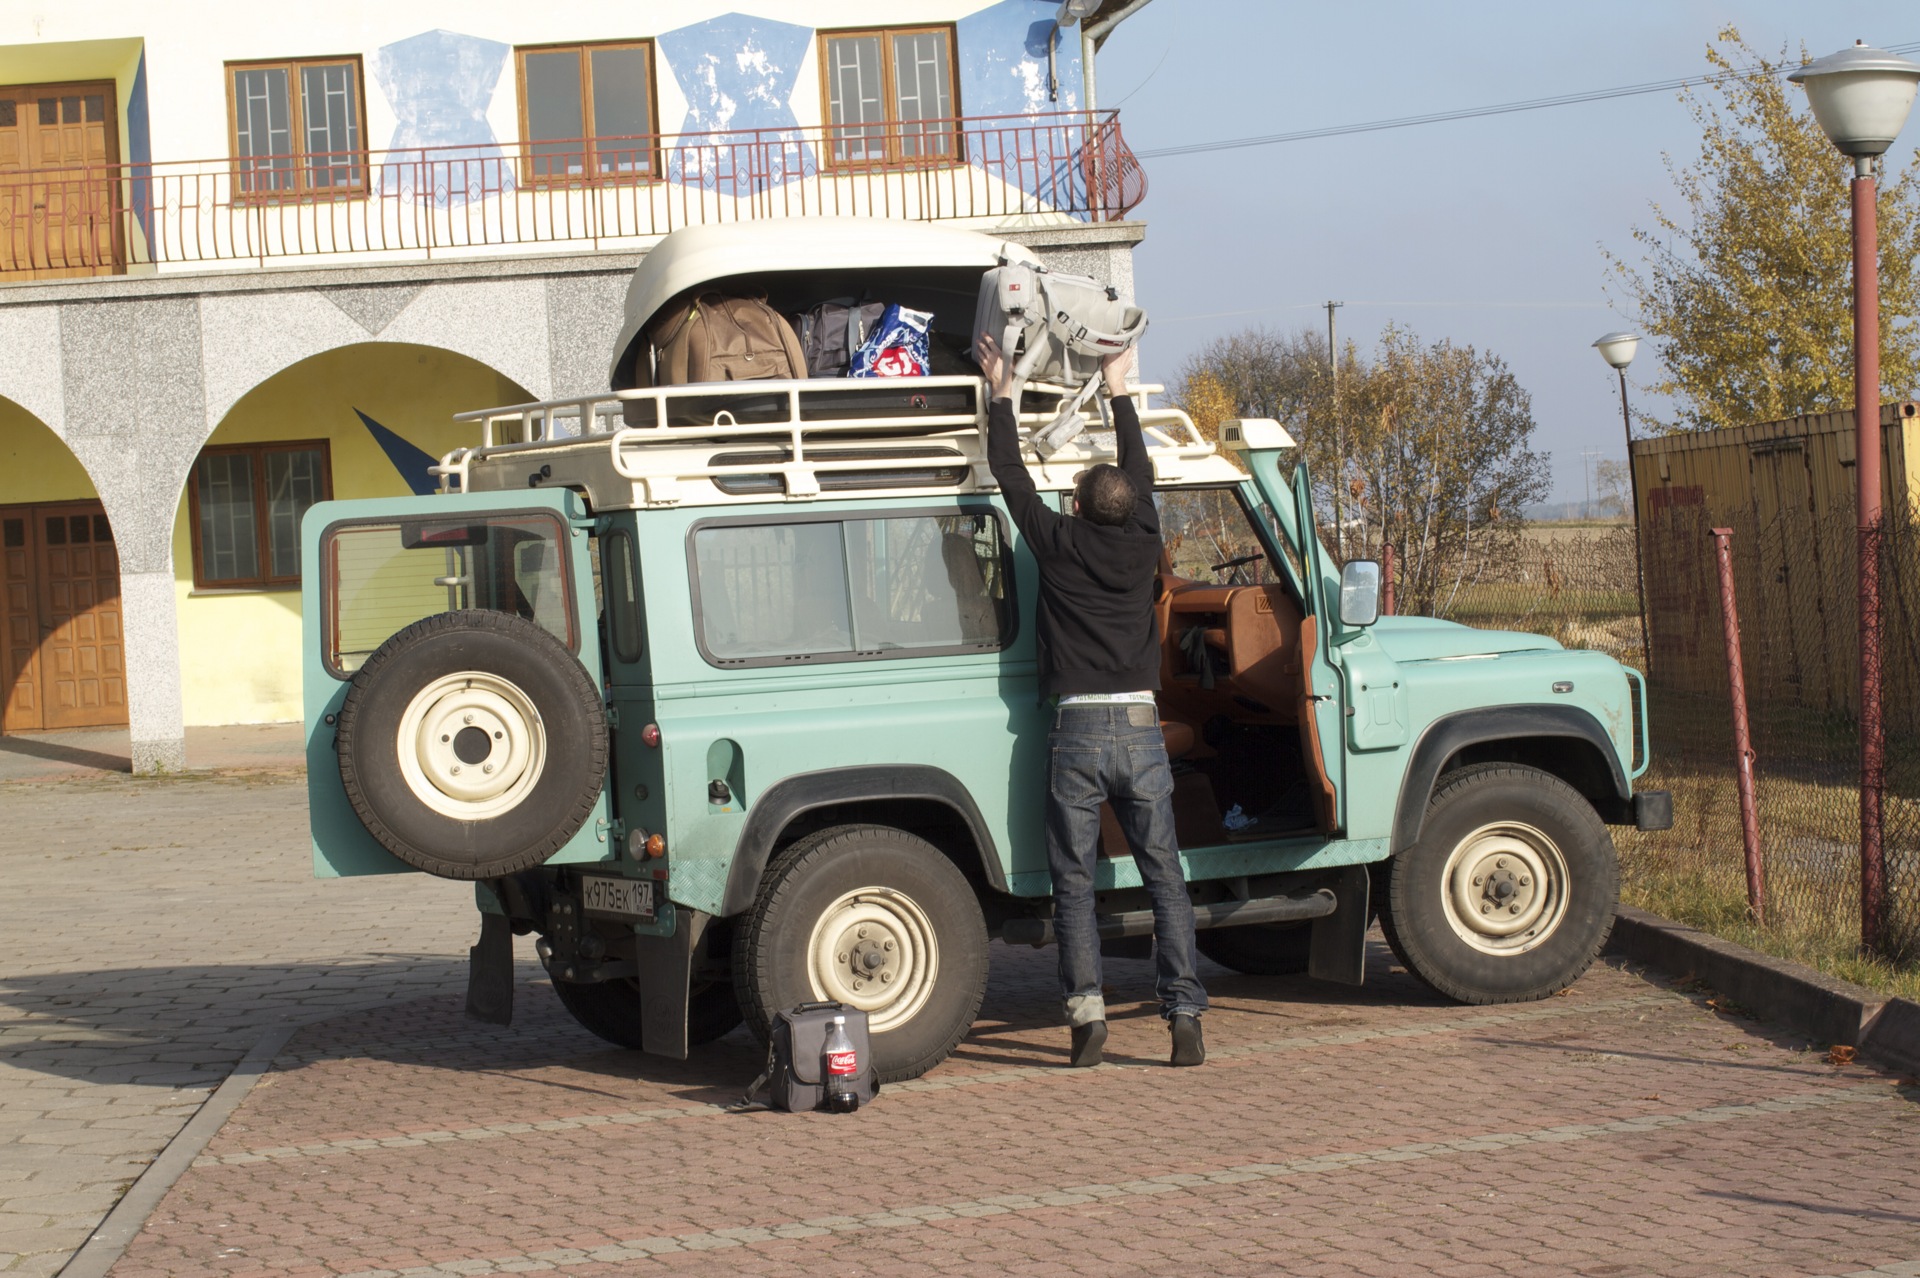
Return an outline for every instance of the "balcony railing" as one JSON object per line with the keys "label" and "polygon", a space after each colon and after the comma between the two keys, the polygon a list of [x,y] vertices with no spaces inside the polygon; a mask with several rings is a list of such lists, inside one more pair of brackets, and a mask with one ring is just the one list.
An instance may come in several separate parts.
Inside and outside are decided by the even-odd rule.
{"label": "balcony railing", "polygon": [[1122,137],[1115,112],[916,121],[911,123],[628,137],[0,172],[0,279],[50,278],[182,265],[291,263],[353,254],[372,261],[640,246],[679,227],[767,218],[848,215],[927,221],[1104,221],[1123,217],[1145,197],[1145,175]]}

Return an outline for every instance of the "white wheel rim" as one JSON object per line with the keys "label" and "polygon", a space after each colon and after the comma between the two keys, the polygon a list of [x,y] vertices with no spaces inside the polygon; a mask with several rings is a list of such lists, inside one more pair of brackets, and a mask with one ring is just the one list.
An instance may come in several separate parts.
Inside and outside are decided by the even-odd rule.
{"label": "white wheel rim", "polygon": [[400,718],[396,744],[401,773],[412,794],[429,809],[454,819],[476,821],[499,816],[520,804],[540,779],[548,753],[543,721],[529,696],[511,681],[484,672],[466,671],[438,678],[414,695]]}
{"label": "white wheel rim", "polygon": [[870,1033],[880,1033],[906,1022],[925,1008],[938,975],[938,942],[930,917],[911,898],[895,890],[878,886],[859,889],[839,897],[816,921],[808,945],[810,982],[814,999],[837,1001],[867,1012]]}
{"label": "white wheel rim", "polygon": [[1502,956],[1523,953],[1547,941],[1565,917],[1568,895],[1568,873],[1564,856],[1551,838],[1534,827],[1510,821],[1485,825],[1464,837],[1450,853],[1440,884],[1446,918],[1456,935],[1478,951]]}

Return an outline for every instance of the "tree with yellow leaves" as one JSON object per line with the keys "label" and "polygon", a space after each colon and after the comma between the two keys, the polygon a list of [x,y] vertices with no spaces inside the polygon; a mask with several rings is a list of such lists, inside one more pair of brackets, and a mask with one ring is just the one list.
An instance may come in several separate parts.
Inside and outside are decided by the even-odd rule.
{"label": "tree with yellow leaves", "polygon": [[[1704,89],[1681,94],[1703,135],[1699,159],[1686,168],[1665,157],[1684,210],[1653,206],[1653,225],[1631,230],[1645,257],[1637,266],[1605,250],[1617,286],[1660,346],[1661,372],[1646,388],[1672,398],[1673,418],[1643,417],[1658,430],[1699,429],[1735,425],[1853,407],[1849,164],[1822,134],[1800,90],[1781,78],[1791,63],[1760,58],[1730,26],[1705,55],[1717,74]],[[1903,399],[1920,386],[1920,297],[1914,259],[1920,256],[1920,158],[1920,151],[1896,177],[1879,185],[1882,374],[1884,392]]]}

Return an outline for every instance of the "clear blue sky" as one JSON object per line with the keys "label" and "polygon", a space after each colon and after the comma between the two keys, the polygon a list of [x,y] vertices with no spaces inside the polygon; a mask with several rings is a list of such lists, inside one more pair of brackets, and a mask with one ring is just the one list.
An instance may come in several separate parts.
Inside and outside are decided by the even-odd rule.
{"label": "clear blue sky", "polygon": [[[1538,447],[1553,454],[1556,498],[1582,496],[1584,450],[1625,456],[1615,377],[1590,343],[1633,317],[1609,309],[1600,246],[1631,255],[1631,226],[1650,222],[1649,202],[1676,202],[1661,153],[1691,162],[1699,136],[1677,94],[1665,93],[1346,137],[1148,160],[1150,195],[1136,214],[1148,223],[1148,240],[1135,254],[1137,295],[1153,319],[1144,355],[1148,376],[1171,379],[1184,357],[1212,338],[1249,326],[1325,328],[1324,301],[1341,299],[1340,334],[1366,345],[1390,318],[1432,340],[1445,337],[1500,354],[1533,398]],[[1117,107],[1133,150],[1354,123],[1705,74],[1705,46],[1729,22],[1770,57],[1785,43],[1820,56],[1862,39],[1879,46],[1920,41],[1920,5],[1911,0],[1645,0],[1605,6],[1481,0],[1388,0],[1312,4],[1278,0],[1156,0],[1109,39],[1098,64],[1100,106]],[[1920,141],[1920,110],[1888,159],[1901,164]],[[1650,380],[1653,351],[1644,344],[1628,379]],[[1835,155],[1834,182],[1845,182],[1845,163]]]}

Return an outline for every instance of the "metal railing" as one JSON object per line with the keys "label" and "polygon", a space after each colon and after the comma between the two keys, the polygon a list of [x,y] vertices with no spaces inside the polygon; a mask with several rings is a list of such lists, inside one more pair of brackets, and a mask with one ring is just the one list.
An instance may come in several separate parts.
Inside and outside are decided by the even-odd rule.
{"label": "metal railing", "polygon": [[782,217],[867,216],[920,221],[962,220],[1106,221],[1123,217],[1145,197],[1145,174],[1122,137],[1116,112],[945,119],[885,124],[566,140],[32,170],[0,174],[0,279],[119,273],[131,267],[282,261],[360,255],[379,260],[635,245],[686,226]]}

